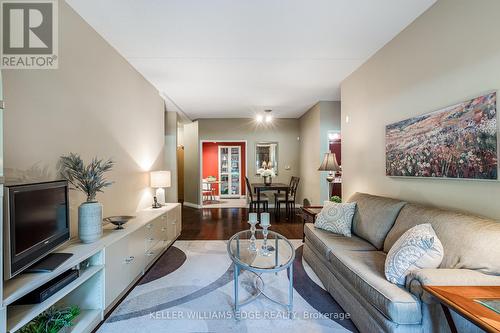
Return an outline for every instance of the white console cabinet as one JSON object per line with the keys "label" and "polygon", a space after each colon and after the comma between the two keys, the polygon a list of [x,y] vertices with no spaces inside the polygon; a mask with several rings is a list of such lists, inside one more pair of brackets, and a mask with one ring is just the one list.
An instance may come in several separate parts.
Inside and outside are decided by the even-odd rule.
{"label": "white console cabinet", "polygon": [[[127,223],[124,230],[114,230],[114,226],[108,224],[105,228],[103,237],[98,241],[91,244],[84,244],[76,240],[60,248],[58,252],[73,253],[73,256],[54,271],[49,273],[33,273],[21,274],[14,278],[4,282],[0,291],[3,291],[2,303],[0,309],[0,332],[16,332],[32,319],[53,305],[78,305],[82,311],[76,321],[75,325],[70,328],[70,332],[91,332],[103,319],[106,312],[110,310],[166,249],[177,239],[181,231],[181,204],[166,204],[166,206],[158,209],[148,209],[138,212],[136,218]],[[15,301],[62,273],[88,260],[89,265],[81,270],[80,277],[42,303],[29,305],[13,305]]]}

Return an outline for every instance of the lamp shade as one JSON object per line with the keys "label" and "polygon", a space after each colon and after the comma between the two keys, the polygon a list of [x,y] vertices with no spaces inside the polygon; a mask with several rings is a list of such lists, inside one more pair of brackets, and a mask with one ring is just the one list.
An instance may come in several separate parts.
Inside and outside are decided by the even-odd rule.
{"label": "lamp shade", "polygon": [[154,188],[159,188],[170,187],[171,185],[171,175],[170,171],[153,171],[151,172],[150,173],[150,186]]}
{"label": "lamp shade", "polygon": [[321,171],[340,171],[340,167],[337,162],[335,153],[328,152],[330,153],[324,153],[324,158],[318,170]]}

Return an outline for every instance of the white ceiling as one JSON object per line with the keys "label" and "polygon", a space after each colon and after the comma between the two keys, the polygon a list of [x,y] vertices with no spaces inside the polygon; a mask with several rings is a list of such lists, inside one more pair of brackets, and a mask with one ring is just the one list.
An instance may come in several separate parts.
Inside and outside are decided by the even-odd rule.
{"label": "white ceiling", "polygon": [[433,4],[435,0],[202,0],[68,0],[66,1],[163,94],[170,98],[166,106],[172,109],[179,108],[191,118],[230,117],[247,117],[268,108],[273,109],[275,117],[298,117],[319,100],[340,100],[340,82]]}

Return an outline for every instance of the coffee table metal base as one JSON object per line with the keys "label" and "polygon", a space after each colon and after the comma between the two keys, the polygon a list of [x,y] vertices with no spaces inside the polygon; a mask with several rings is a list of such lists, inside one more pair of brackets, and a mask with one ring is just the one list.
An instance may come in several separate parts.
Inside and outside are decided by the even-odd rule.
{"label": "coffee table metal base", "polygon": [[260,270],[256,271],[245,269],[249,272],[255,275],[254,282],[254,286],[257,293],[253,295],[244,301],[240,302],[239,299],[239,276],[242,269],[235,264],[234,271],[234,298],[235,296],[234,308],[235,312],[238,312],[242,306],[246,305],[254,301],[261,296],[263,296],[269,300],[277,304],[286,308],[290,319],[293,308],[293,265],[288,266],[287,270],[289,279],[288,296],[288,303],[284,303],[277,300],[265,293],[264,290],[265,284],[261,276],[264,273],[278,273],[274,271],[270,272],[266,272],[266,270]]}

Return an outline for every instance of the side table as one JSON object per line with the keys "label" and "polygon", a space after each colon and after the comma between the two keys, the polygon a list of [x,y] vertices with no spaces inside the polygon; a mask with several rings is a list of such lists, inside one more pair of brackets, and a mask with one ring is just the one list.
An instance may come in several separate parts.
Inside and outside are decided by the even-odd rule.
{"label": "side table", "polygon": [[[315,221],[316,215],[321,211],[323,207],[321,206],[310,206],[306,207],[302,207],[301,209],[301,213],[303,221],[303,228],[305,225],[305,223],[314,223]],[[303,238],[302,240],[304,243],[305,239],[305,234],[303,231]]]}
{"label": "side table", "polygon": [[451,332],[454,333],[458,332],[450,312],[451,309],[464,318],[487,332],[500,332],[500,315],[492,310],[478,303],[477,299],[500,299],[500,286],[434,286],[424,285],[423,289],[435,297],[440,303],[446,318]]}

